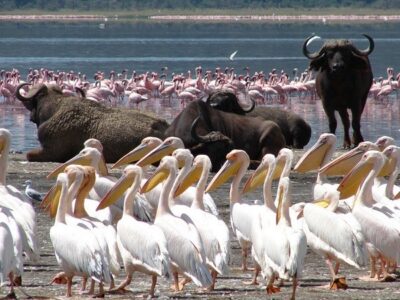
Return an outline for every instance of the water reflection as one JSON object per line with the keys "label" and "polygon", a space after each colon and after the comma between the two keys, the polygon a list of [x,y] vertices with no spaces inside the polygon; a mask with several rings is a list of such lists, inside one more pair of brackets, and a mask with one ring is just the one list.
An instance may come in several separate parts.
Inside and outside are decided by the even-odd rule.
{"label": "water reflection", "polygon": [[[372,99],[368,99],[361,121],[362,131],[364,139],[374,141],[379,137],[383,135],[391,136],[397,140],[400,139],[400,107],[399,100],[396,94],[394,94],[384,101],[376,101]],[[39,146],[36,125],[29,121],[29,113],[25,108],[2,104],[0,107],[0,127],[9,129],[13,136],[11,150],[25,152],[31,149]],[[303,117],[312,126],[312,136],[310,142],[306,147],[310,147],[318,138],[321,133],[328,132],[328,123],[320,101],[304,101],[297,98],[292,98],[287,104],[275,104],[272,106],[293,111]],[[170,122],[178,115],[181,110],[181,103],[177,98],[170,101],[156,99],[152,99],[145,102],[140,103],[138,107],[135,106],[129,109],[138,109],[143,112],[149,111]],[[337,146],[341,147],[343,136],[343,129],[338,115],[338,127],[337,132],[338,142]]]}

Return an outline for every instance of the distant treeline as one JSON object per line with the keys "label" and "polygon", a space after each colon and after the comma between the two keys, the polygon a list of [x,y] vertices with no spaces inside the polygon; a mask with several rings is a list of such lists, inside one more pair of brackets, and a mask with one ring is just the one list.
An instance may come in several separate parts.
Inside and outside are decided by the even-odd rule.
{"label": "distant treeline", "polygon": [[0,0],[0,11],[20,9],[28,10],[33,9],[53,11],[64,10],[103,10],[107,11],[112,10],[141,9],[232,9],[248,9],[289,8],[335,8],[352,7],[386,9],[400,8],[400,0]]}

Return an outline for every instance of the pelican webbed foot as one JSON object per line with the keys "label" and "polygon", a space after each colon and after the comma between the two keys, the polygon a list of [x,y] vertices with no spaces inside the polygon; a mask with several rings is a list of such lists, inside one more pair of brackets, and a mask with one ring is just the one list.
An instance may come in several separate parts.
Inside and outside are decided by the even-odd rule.
{"label": "pelican webbed foot", "polygon": [[330,285],[330,289],[333,290],[344,289],[344,290],[348,288],[348,286],[346,282],[346,278],[344,277],[338,277],[334,278]]}

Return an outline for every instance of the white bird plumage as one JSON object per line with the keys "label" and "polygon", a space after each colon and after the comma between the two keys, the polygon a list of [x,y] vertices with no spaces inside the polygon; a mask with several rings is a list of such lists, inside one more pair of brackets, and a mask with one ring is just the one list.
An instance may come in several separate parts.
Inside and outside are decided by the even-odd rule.
{"label": "white bird plumage", "polygon": [[133,203],[136,199],[136,194],[142,181],[142,169],[138,166],[127,166],[124,170],[123,174],[114,186],[100,202],[99,208],[110,205],[126,191],[124,201],[123,215],[117,224],[117,235],[127,277],[118,287],[117,290],[121,290],[131,283],[133,272],[138,271],[152,276],[152,283],[149,295],[154,298],[154,291],[157,280],[157,276],[169,277],[171,272],[169,254],[167,250],[167,241],[161,229],[153,224],[146,223],[138,220],[133,216]]}
{"label": "white bird plumage", "polygon": [[157,169],[142,188],[141,192],[146,192],[165,179],[160,198],[154,224],[161,228],[167,240],[167,249],[170,255],[175,286],[175,290],[181,290],[178,281],[178,272],[191,279],[197,286],[207,287],[212,284],[212,279],[210,274],[206,265],[206,259],[203,244],[197,229],[194,225],[190,217],[185,214],[178,218],[172,214],[168,204],[168,198],[177,175],[178,168],[176,158],[169,156],[165,156],[161,161]]}

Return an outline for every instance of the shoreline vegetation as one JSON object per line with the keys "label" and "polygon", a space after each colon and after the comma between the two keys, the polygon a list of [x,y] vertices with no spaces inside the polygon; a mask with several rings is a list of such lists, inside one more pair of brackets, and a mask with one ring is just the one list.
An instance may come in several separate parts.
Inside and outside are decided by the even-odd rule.
{"label": "shoreline vegetation", "polygon": [[271,22],[279,21],[296,22],[337,22],[343,21],[366,22],[383,22],[400,21],[400,10],[395,9],[389,10],[383,10],[347,8],[309,9],[290,9],[286,8],[278,9],[271,8],[266,9],[253,10],[249,9],[225,10],[206,9],[202,10],[163,9],[159,10],[133,10],[121,11],[117,10],[101,11],[84,11],[66,10],[54,11],[20,10],[7,11],[0,12],[0,21],[5,20],[29,21],[40,20],[62,21],[69,20],[85,21],[112,20],[144,20],[167,21],[257,21],[262,22],[266,21]]}

